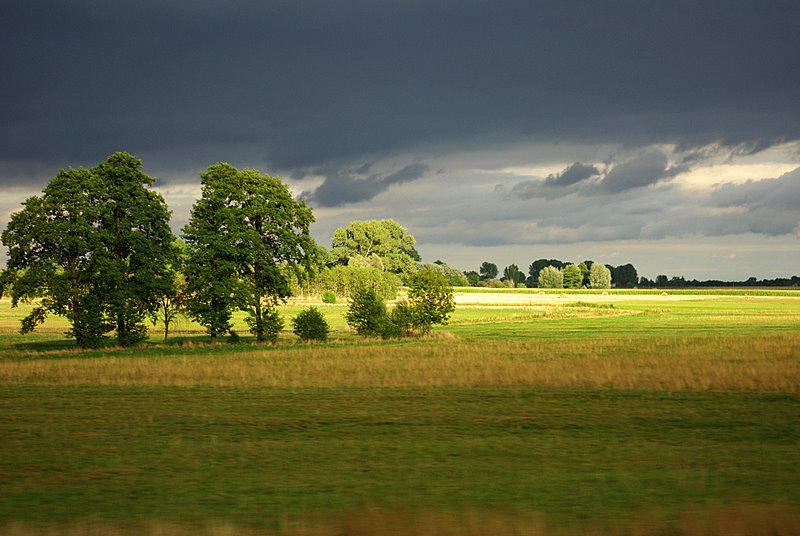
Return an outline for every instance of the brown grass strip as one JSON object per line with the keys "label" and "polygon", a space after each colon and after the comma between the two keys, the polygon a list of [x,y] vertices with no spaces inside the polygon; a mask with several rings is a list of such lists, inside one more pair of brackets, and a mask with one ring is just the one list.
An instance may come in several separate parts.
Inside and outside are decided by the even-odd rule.
{"label": "brown grass strip", "polygon": [[97,357],[83,356],[28,360],[24,359],[0,361],[0,384],[70,385],[272,387],[296,388],[317,387],[501,387],[606,388],[615,389],[685,391],[730,390],[800,392],[800,334],[787,333],[758,336],[711,336],[638,338],[626,340],[467,342],[455,340],[434,340],[413,344],[366,343],[347,346],[260,348],[234,353],[227,349],[182,354],[167,349],[128,356],[113,352]]}

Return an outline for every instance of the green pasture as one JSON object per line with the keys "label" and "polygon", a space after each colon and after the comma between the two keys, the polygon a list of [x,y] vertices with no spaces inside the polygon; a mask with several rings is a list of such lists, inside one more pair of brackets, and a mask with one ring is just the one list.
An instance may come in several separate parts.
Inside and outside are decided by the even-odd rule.
{"label": "green pasture", "polygon": [[552,524],[612,526],[646,509],[661,508],[675,516],[682,508],[744,502],[800,504],[798,453],[800,400],[797,395],[724,393],[681,394],[637,392],[538,391],[511,389],[358,389],[336,390],[121,388],[47,388],[32,386],[0,389],[4,411],[0,420],[3,442],[0,468],[5,479],[0,497],[0,525],[21,521],[38,527],[75,522],[129,526],[154,520],[191,526],[224,523],[276,531],[287,517],[322,516],[371,508],[412,511],[458,510],[544,512]]}
{"label": "green pasture", "polygon": [[[754,349],[736,341],[780,339],[787,375],[796,374],[800,337],[800,294],[781,295],[714,295],[682,300],[617,296],[613,300],[516,306],[460,307],[429,340],[365,341],[346,330],[344,304],[318,304],[333,328],[331,343],[304,345],[287,330],[276,346],[258,347],[247,337],[242,316],[235,318],[242,343],[210,345],[198,326],[181,319],[167,345],[155,329],[148,344],[136,349],[78,352],[64,335],[65,321],[50,317],[41,332],[22,336],[15,331],[25,310],[0,302],[0,534],[75,534],[106,526],[130,535],[154,526],[183,527],[186,531],[219,526],[256,533],[305,534],[296,527],[368,511],[401,512],[410,517],[424,514],[539,516],[547,526],[580,533],[589,527],[603,533],[656,533],[630,528],[644,514],[657,516],[664,535],[689,513],[752,504],[774,509],[790,519],[790,531],[800,528],[800,384],[786,389],[669,390],[652,388],[557,388],[485,386],[425,387],[388,387],[265,387],[246,382],[231,386],[125,385],[40,381],[34,373],[24,381],[8,381],[10,368],[32,363],[46,367],[78,359],[90,367],[129,357],[142,366],[194,361],[200,367],[214,360],[268,367],[286,354],[314,362],[317,355],[369,358],[399,347],[408,355],[435,361],[438,350],[500,348],[507,343],[518,352],[530,343],[558,344],[560,358],[618,340],[635,365],[638,342],[656,341],[658,360],[670,361],[674,349],[682,348],[685,368],[687,337],[706,351],[719,347],[719,359],[744,363],[769,356],[729,355],[729,348]],[[309,303],[282,306],[288,330],[291,318]],[[359,534],[401,534],[384,528]],[[433,527],[420,534],[446,534]]]}
{"label": "green pasture", "polygon": [[[726,290],[720,295],[695,294],[680,300],[662,300],[654,291],[620,291],[609,296],[609,301],[549,303],[532,306],[525,305],[505,306],[494,305],[457,307],[447,326],[434,328],[467,339],[496,339],[626,337],[679,334],[737,334],[800,331],[800,291],[745,290],[741,291]],[[50,349],[69,348],[73,344],[62,335],[69,327],[63,318],[49,317],[36,333],[18,336],[19,322],[31,308],[26,303],[12,309],[8,300],[0,300],[0,349]],[[291,320],[304,308],[314,306],[321,310],[332,328],[332,340],[349,341],[357,338],[349,331],[345,319],[346,303],[329,304],[297,301],[279,307],[285,323],[281,344],[293,344],[298,341],[291,331]],[[208,340],[201,326],[184,317],[179,317],[171,326],[169,343]],[[236,312],[233,318],[234,329],[245,342],[250,339],[244,313]],[[163,344],[163,326],[151,325],[150,344]],[[521,289],[485,289],[495,294],[520,294]],[[526,292],[534,302],[539,292]],[[580,292],[584,295],[597,297],[597,293]],[[635,296],[636,299],[624,300],[624,296]],[[755,295],[763,291],[767,296]],[[459,288],[459,292],[471,289]]]}

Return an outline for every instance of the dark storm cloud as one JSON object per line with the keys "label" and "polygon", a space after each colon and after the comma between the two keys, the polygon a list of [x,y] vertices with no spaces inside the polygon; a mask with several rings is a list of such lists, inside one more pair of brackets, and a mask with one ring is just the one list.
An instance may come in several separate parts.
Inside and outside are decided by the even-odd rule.
{"label": "dark storm cloud", "polygon": [[312,192],[306,192],[301,196],[306,200],[311,201],[320,206],[338,206],[343,204],[369,200],[394,185],[415,180],[423,176],[429,170],[426,165],[419,163],[407,165],[398,171],[382,176],[374,173],[368,177],[358,177],[359,172],[363,173],[371,169],[370,165],[361,166],[354,174],[338,171],[324,173],[325,179],[323,183]]}
{"label": "dark storm cloud", "polygon": [[[0,160],[93,164],[114,150],[124,149],[143,156],[166,152],[198,168],[222,158],[222,148],[245,144],[259,147],[260,157],[275,169],[292,170],[431,146],[472,147],[517,140],[622,143],[635,146],[675,142],[682,150],[714,143],[756,152],[780,140],[800,139],[800,71],[796,64],[800,49],[796,28],[800,7],[797,2],[683,1],[655,4],[632,0],[613,2],[411,0],[400,2],[306,0],[299,2],[236,0],[229,2],[174,0],[57,2],[32,0],[5,3],[0,18],[0,63],[4,81],[0,88]],[[357,197],[369,198],[369,188],[331,176]],[[606,185],[609,191],[627,187],[635,179],[612,175]]]}

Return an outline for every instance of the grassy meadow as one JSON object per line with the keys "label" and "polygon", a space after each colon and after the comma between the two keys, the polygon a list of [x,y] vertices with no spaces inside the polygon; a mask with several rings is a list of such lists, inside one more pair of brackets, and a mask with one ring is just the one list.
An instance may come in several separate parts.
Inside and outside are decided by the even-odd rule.
{"label": "grassy meadow", "polygon": [[[318,304],[334,330],[328,344],[303,344],[287,331],[276,345],[253,345],[240,316],[235,319],[241,342],[210,344],[197,325],[182,319],[166,343],[155,327],[150,342],[141,348],[82,351],[62,335],[67,325],[60,319],[50,318],[37,333],[23,336],[15,332],[25,310],[0,301],[0,534],[289,534],[469,534],[799,534],[800,525],[800,294],[792,291],[736,293],[662,296],[656,293],[550,296],[528,293],[515,301],[474,299],[465,291],[449,324],[436,329],[430,338],[386,341],[360,339],[346,328],[343,304]],[[286,325],[308,302],[283,306]]]}

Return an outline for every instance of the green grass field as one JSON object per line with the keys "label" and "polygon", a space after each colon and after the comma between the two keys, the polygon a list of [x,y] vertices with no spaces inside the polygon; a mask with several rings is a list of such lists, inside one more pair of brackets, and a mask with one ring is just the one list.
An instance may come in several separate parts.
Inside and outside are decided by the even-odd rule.
{"label": "green grass field", "polygon": [[[462,307],[431,338],[394,341],[362,340],[345,329],[343,305],[319,305],[335,330],[329,344],[303,345],[289,332],[275,346],[257,346],[243,336],[241,344],[212,344],[187,320],[165,345],[156,333],[144,348],[79,351],[61,335],[67,324],[50,318],[41,333],[24,336],[15,333],[21,312],[0,301],[0,534],[367,534],[799,534],[800,522],[800,294],[764,296],[698,296],[676,301],[651,297],[546,305]],[[304,306],[288,305],[282,311],[288,320]]]}

